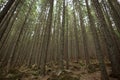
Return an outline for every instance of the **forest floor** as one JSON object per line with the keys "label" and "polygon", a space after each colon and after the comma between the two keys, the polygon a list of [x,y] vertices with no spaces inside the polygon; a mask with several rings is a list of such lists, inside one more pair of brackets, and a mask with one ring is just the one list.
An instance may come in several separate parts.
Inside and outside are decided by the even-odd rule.
{"label": "forest floor", "polygon": [[[39,67],[38,69],[36,65],[32,65],[32,67],[30,68],[23,66],[22,67],[10,70],[7,74],[4,69],[1,69],[0,72],[0,80],[101,80],[101,76],[99,68],[99,65],[94,63],[90,65],[88,72],[87,69],[86,70],[85,65],[81,63],[80,63],[73,62],[69,64],[69,69],[65,69],[64,71],[59,70],[58,66],[54,64],[46,66],[47,71],[46,69],[46,71],[47,75],[45,76],[40,76],[40,71]],[[109,64],[106,64],[108,73],[110,74],[111,70],[111,68]],[[118,80],[116,79],[110,78],[110,80]]]}

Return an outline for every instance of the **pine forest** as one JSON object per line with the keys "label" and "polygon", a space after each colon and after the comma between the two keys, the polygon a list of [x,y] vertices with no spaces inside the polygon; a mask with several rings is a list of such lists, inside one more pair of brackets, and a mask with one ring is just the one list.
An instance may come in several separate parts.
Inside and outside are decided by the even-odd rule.
{"label": "pine forest", "polygon": [[0,0],[0,80],[120,80],[120,0]]}

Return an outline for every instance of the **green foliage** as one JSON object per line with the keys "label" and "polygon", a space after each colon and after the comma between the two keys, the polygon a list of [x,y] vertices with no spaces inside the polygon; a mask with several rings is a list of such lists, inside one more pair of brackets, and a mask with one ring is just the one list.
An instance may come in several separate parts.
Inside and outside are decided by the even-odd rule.
{"label": "green foliage", "polygon": [[46,0],[40,0],[41,5],[42,4],[44,4],[48,1]]}
{"label": "green foliage", "polygon": [[0,0],[0,5],[6,2],[6,0]]}

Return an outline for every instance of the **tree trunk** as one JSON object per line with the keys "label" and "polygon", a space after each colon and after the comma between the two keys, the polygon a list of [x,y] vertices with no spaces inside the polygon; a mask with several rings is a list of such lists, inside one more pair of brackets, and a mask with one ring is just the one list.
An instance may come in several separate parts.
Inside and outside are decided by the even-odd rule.
{"label": "tree trunk", "polygon": [[103,78],[103,80],[109,80],[109,79],[105,66],[104,60],[102,59],[104,59],[102,53],[100,43],[97,32],[94,22],[90,9],[88,4],[88,0],[84,0],[86,1],[86,5],[89,19],[90,28],[92,32],[92,34],[94,41],[96,52],[97,57],[99,62],[101,73],[101,74]]}
{"label": "tree trunk", "polygon": [[112,39],[107,25],[103,14],[99,3],[98,0],[92,0],[93,4],[93,5],[95,8],[95,10],[98,16],[97,17],[101,25],[100,28],[104,37],[105,37],[107,46],[109,50],[110,53],[108,53],[109,55],[109,57],[111,61],[112,68],[113,74],[119,77],[120,75],[120,71],[119,73],[120,69],[120,65],[118,61],[118,56],[116,54],[117,52],[115,51],[117,51],[112,41]]}
{"label": "tree trunk", "polygon": [[9,10],[14,2],[16,1],[14,0],[8,0],[7,4],[5,6],[1,12],[0,13],[0,24],[1,22],[2,21]]}

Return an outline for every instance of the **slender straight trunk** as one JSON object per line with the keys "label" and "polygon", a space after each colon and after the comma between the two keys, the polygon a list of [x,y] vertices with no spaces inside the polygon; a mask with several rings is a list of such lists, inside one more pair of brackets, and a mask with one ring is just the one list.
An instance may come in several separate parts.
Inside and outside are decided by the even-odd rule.
{"label": "slender straight trunk", "polygon": [[73,32],[71,28],[69,35],[70,33],[70,55],[71,61],[74,60],[73,53],[73,35],[72,34]]}
{"label": "slender straight trunk", "polygon": [[3,20],[2,22],[1,20],[0,27],[0,41],[5,31],[6,30],[11,19],[14,14],[14,13],[16,10],[19,4],[20,0],[16,0],[12,6],[10,10],[6,15]]}
{"label": "slender straight trunk", "polygon": [[57,52],[56,57],[57,61],[59,64],[60,66],[60,60],[61,56],[60,58],[61,53],[60,49],[61,49],[60,41],[61,33],[60,35],[61,22],[60,20],[62,8],[61,7],[61,1],[58,0],[57,2],[58,6],[58,10],[57,23],[58,25],[56,39],[57,37],[57,45],[56,43],[57,48]]}
{"label": "slender straight trunk", "polygon": [[65,0],[63,0],[63,8],[62,17],[62,21],[61,34],[61,49],[60,62],[60,67],[62,71],[64,68],[63,59],[64,61],[64,36],[65,30],[64,32],[65,26]]}
{"label": "slender straight trunk", "polygon": [[83,41],[82,39],[84,47],[84,52],[86,63],[86,65],[89,65],[90,64],[89,60],[90,62],[89,56],[88,49],[87,36],[84,22],[83,17],[82,9],[80,3],[80,2],[81,1],[77,0],[78,4],[79,4],[78,9],[80,20],[80,24],[82,33],[82,37]]}
{"label": "slender straight trunk", "polygon": [[21,27],[19,32],[17,36],[14,44],[13,45],[13,50],[12,48],[11,52],[7,66],[9,72],[9,70],[11,65],[12,59],[16,51],[17,46],[18,46],[21,35],[25,27],[27,19],[28,19],[30,11],[31,11],[32,7],[32,6],[34,3],[32,0],[31,3],[29,7],[28,11],[25,17],[25,21],[24,21],[22,26]]}
{"label": "slender straight trunk", "polygon": [[66,14],[65,12],[66,16],[66,43],[65,41],[66,45],[65,49],[66,53],[65,51],[66,55],[66,67],[68,70],[69,66],[69,62],[68,51],[68,23],[69,25],[68,18],[69,20],[68,16],[69,18],[68,11],[68,3],[67,1],[66,10]]}
{"label": "slender straight trunk", "polygon": [[100,28],[104,37],[105,37],[107,46],[109,50],[110,53],[107,54],[109,54],[110,62],[111,60],[112,70],[113,74],[117,76],[118,78],[120,75],[120,71],[119,73],[120,69],[120,64],[119,63],[118,56],[116,54],[117,52],[115,51],[117,51],[112,41],[112,36],[111,38],[110,32],[107,25],[103,14],[99,3],[98,0],[92,0],[93,4],[93,5],[95,8],[96,14],[97,12],[97,17],[101,25]]}
{"label": "slender straight trunk", "polygon": [[46,14],[45,16],[43,15],[42,19],[43,19],[41,24],[42,28],[42,32],[41,35],[38,36],[42,38],[41,39],[40,43],[41,43],[39,48],[37,49],[40,49],[39,52],[40,53],[39,58],[39,65],[43,64],[42,63],[43,54],[42,50],[43,52],[43,47],[45,43],[44,42],[45,34],[46,30],[46,26],[45,28],[47,21],[46,17],[47,15],[47,13],[45,13],[47,9],[46,8],[45,6],[45,11],[42,11]]}
{"label": "slender straight trunk", "polygon": [[75,10],[73,11],[74,21],[74,30],[75,34],[76,44],[77,56],[76,54],[77,58],[77,62],[79,62],[80,56],[79,46],[78,33],[76,20]]}
{"label": "slender straight trunk", "polygon": [[[44,34],[45,35],[44,40],[43,40],[44,42],[43,43],[45,43],[45,45],[43,46],[43,49],[45,52],[44,52],[43,59],[42,59],[42,65],[41,65],[41,69],[43,70],[41,72],[44,75],[46,74],[45,71],[46,71],[45,65],[46,65],[46,61],[47,61],[47,53],[48,53],[49,41],[50,41],[51,27],[52,26],[52,19],[53,17],[52,17],[52,14],[53,14],[53,5],[54,5],[54,0],[49,0],[49,3],[50,3],[50,9],[49,8],[48,19],[47,19],[46,29],[45,29],[46,33]],[[42,52],[43,52],[43,51]],[[43,54],[43,53],[42,54]]]}
{"label": "slender straight trunk", "polygon": [[1,22],[11,7],[12,5],[15,1],[16,0],[8,0],[7,4],[5,6],[1,12],[0,13],[0,24]]}
{"label": "slender straight trunk", "polygon": [[119,16],[120,18],[120,3],[119,5],[118,0],[111,0],[107,1],[110,2],[113,6],[115,11],[116,9],[117,13]]}
{"label": "slender straight trunk", "polygon": [[116,48],[117,53],[116,53],[119,57],[119,63],[120,61],[120,53],[119,55],[120,50],[119,43],[119,39],[116,34],[114,28],[114,26],[112,26],[112,21],[110,19],[111,16],[109,14],[109,10],[107,8],[107,6],[106,6],[104,1],[102,0],[102,4],[104,8],[103,10],[105,17],[105,18],[107,22],[107,24],[109,28],[110,32],[114,45]]}
{"label": "slender straight trunk", "polygon": [[105,66],[104,60],[102,59],[104,59],[102,53],[100,43],[97,32],[94,22],[90,9],[88,4],[88,0],[84,0],[86,1],[86,5],[89,19],[90,28],[92,32],[92,34],[94,41],[96,52],[97,57],[99,62],[101,73],[101,74],[103,78],[103,80],[109,80],[109,79]]}
{"label": "slender straight trunk", "polygon": [[[108,3],[109,3],[109,7],[108,7],[110,11],[112,17],[115,24],[119,33],[120,33],[120,22],[119,22],[120,21],[120,17],[119,14],[117,13],[117,10],[115,10],[114,6],[113,6],[112,2],[110,0],[108,0]],[[107,3],[106,4],[107,5]],[[109,7],[110,7],[110,8]]]}
{"label": "slender straight trunk", "polygon": [[[15,14],[14,12],[14,14],[12,18],[11,17],[10,23],[8,20],[8,23],[3,23],[5,24],[4,28],[6,26],[8,26],[6,30],[4,32],[3,36],[1,37],[0,44],[0,51],[3,45],[4,45],[5,41],[10,33],[10,32],[12,29],[14,23],[16,19],[17,16],[18,18],[18,15],[21,9],[20,6],[21,6],[23,5],[19,5],[19,9],[18,7]],[[7,21],[6,20],[6,22],[7,22]],[[7,24],[8,25],[6,25],[6,24]]]}

